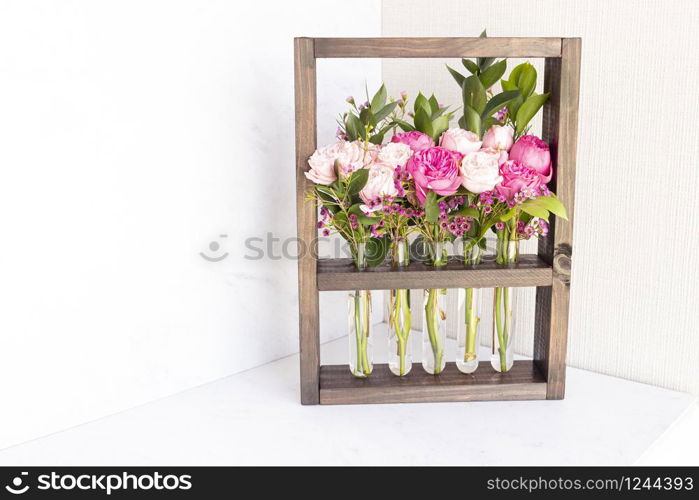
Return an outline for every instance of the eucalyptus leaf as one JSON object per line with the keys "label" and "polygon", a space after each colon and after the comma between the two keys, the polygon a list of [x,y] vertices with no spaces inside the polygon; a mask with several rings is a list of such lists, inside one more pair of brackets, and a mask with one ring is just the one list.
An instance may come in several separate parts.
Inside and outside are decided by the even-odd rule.
{"label": "eucalyptus leaf", "polygon": [[406,132],[413,131],[415,130],[415,127],[407,122],[404,121],[399,119],[394,119],[393,122],[394,123],[399,126],[402,130]]}
{"label": "eucalyptus leaf", "polygon": [[463,59],[461,60],[466,69],[472,74],[478,74],[480,70],[479,69],[478,65],[469,59]]}
{"label": "eucalyptus leaf", "polygon": [[486,105],[481,115],[483,119],[484,118],[490,116],[504,107],[508,105],[509,102],[520,95],[520,93],[517,89],[512,91],[506,91],[496,95],[489,100]]}
{"label": "eucalyptus leaf", "polygon": [[521,105],[517,111],[515,120],[516,126],[516,133],[521,134],[531,120],[541,108],[550,95],[547,93],[545,94],[533,94]]}
{"label": "eucalyptus leaf", "polygon": [[416,111],[414,119],[415,127],[418,131],[422,132],[432,137],[434,132],[433,129],[429,114],[422,108],[421,108]]}
{"label": "eucalyptus leaf", "polygon": [[461,88],[466,77],[452,68],[450,66],[446,65],[447,68],[450,73],[456,82],[459,86]]}
{"label": "eucalyptus leaf", "polygon": [[374,118],[377,124],[383,120],[390,115],[390,113],[394,110],[398,103],[395,101],[387,104],[374,114]]}
{"label": "eucalyptus leaf", "polygon": [[466,78],[462,87],[462,92],[463,102],[465,106],[467,105],[473,108],[478,114],[482,113],[485,108],[487,100],[487,95],[483,86],[478,76],[472,75]]}
{"label": "eucalyptus leaf", "polygon": [[372,99],[370,106],[371,107],[371,111],[375,114],[386,104],[387,96],[386,86],[383,83],[380,88],[377,92]]}
{"label": "eucalyptus leaf", "polygon": [[465,129],[475,133],[481,138],[481,119],[479,113],[470,106],[466,104],[464,111],[464,115]]}
{"label": "eucalyptus leaf", "polygon": [[442,134],[444,132],[449,128],[449,118],[446,116],[441,116],[432,121],[432,134],[431,136],[435,142],[435,143],[439,143],[439,138]]}
{"label": "eucalyptus leaf", "polygon": [[439,206],[438,206],[436,193],[430,190],[427,195],[425,201],[424,205],[425,209],[425,217],[428,222],[432,223],[436,223],[440,214]]}
{"label": "eucalyptus leaf", "polygon": [[355,195],[359,193],[364,187],[368,181],[369,171],[368,169],[361,168],[352,173],[349,177],[348,182],[347,192],[351,195]]}
{"label": "eucalyptus leaf", "polygon": [[479,74],[479,78],[484,88],[487,89],[494,85],[503,75],[506,71],[507,63],[506,59],[502,59],[502,60],[492,65],[483,71]]}

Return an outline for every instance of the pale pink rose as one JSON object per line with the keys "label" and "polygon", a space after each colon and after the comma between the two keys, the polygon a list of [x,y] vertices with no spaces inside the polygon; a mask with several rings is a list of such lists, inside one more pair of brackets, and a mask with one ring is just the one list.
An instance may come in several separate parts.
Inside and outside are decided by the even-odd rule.
{"label": "pale pink rose", "polygon": [[357,169],[364,167],[364,160],[365,156],[363,147],[357,142],[338,141],[338,142],[322,147],[315,151],[308,161],[311,168],[308,172],[304,172],[307,178],[317,184],[330,185],[337,179],[335,172],[335,161],[338,160],[338,169],[342,178],[347,176]]}
{"label": "pale pink rose", "polygon": [[500,152],[493,149],[483,149],[478,151],[469,153],[465,155],[461,163],[460,169],[463,186],[472,193],[479,194],[485,191],[490,191],[504,179],[499,174],[499,162]]}
{"label": "pale pink rose", "polygon": [[413,153],[412,149],[406,144],[397,142],[393,142],[387,144],[380,149],[377,155],[377,161],[387,164],[394,167],[400,166],[404,167]]}
{"label": "pale pink rose", "polygon": [[433,147],[414,154],[407,162],[406,169],[414,179],[416,190],[416,195],[420,203],[423,204],[427,195],[430,190],[441,196],[453,195],[458,189],[461,183],[459,167],[462,157],[460,153],[439,147]]}
{"label": "pale pink rose", "polygon": [[[394,180],[395,167],[385,163],[377,162],[368,166],[369,170],[369,176],[366,184],[359,194],[360,198],[367,204],[380,198],[387,196],[395,197],[398,193]],[[381,208],[381,204],[369,209],[371,211]]]}
{"label": "pale pink rose", "polygon": [[397,133],[392,138],[390,142],[407,144],[415,153],[435,146],[433,139],[424,133],[417,131],[412,131],[411,132]]}
{"label": "pale pink rose", "polygon": [[507,161],[508,161],[509,157],[508,152],[503,150],[502,150],[500,151],[499,152],[499,165],[501,165]]}
{"label": "pale pink rose", "polygon": [[519,138],[512,147],[509,153],[509,159],[517,161],[530,168],[534,169],[541,177],[543,183],[547,183],[551,180],[552,174],[552,168],[549,147],[544,141],[532,135],[527,135]]}
{"label": "pale pink rose", "polygon": [[503,180],[494,188],[498,193],[504,195],[508,200],[512,200],[517,192],[523,191],[525,195],[530,194],[536,195],[539,187],[542,183],[542,179],[534,169],[530,168],[515,160],[509,160],[500,166],[500,174]]}
{"label": "pale pink rose", "polygon": [[465,154],[477,151],[481,148],[482,143],[476,133],[459,128],[451,128],[444,132],[441,137],[440,144],[441,147],[464,154]]}
{"label": "pale pink rose", "polygon": [[505,151],[509,151],[513,144],[513,129],[508,126],[493,125],[485,134],[483,140],[483,148],[488,148]]}

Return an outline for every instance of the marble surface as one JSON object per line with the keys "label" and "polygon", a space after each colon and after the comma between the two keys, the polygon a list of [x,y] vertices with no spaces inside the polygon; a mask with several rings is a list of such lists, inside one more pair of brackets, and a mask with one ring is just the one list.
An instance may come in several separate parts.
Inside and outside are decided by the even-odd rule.
{"label": "marble surface", "polygon": [[[294,355],[124,412],[1,451],[0,465],[126,465],[342,464],[436,464],[459,465],[498,464],[514,465],[633,464],[687,410],[696,406],[694,396],[576,369],[569,369],[567,398],[562,401],[496,402],[347,406],[301,406],[298,402],[298,356]],[[342,363],[345,357],[346,338],[322,345],[323,363]],[[386,338],[378,331],[375,338]]]}

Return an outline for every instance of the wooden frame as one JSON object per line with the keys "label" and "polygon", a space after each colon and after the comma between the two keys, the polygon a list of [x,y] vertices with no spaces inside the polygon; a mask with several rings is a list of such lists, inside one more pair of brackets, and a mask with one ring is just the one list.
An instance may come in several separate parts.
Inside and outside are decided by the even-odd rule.
{"label": "wooden frame", "polygon": [[[341,404],[488,400],[560,399],[564,397],[570,278],[572,247],[581,42],[580,38],[295,38],[296,164],[297,216],[299,246],[299,321],[301,366],[300,379],[302,404]],[[501,267],[489,262],[470,269],[454,265],[436,271],[417,263],[399,271],[384,265],[368,271],[355,271],[349,262],[341,259],[317,260],[316,204],[304,201],[305,193],[312,185],[304,176],[308,158],[316,148],[316,58],[377,58],[498,57],[523,58],[545,58],[544,88],[552,94],[543,110],[543,139],[550,144],[554,166],[552,189],[567,208],[569,220],[552,219],[550,234],[539,242],[538,255],[524,256],[518,265]],[[405,378],[392,376],[386,365],[376,365],[370,378],[354,379],[345,365],[321,367],[319,337],[319,291],[329,290],[488,287],[497,286],[537,286],[535,320],[534,357],[532,361],[517,361],[509,372],[500,374],[484,362],[474,374],[462,375],[451,362],[442,374],[435,376],[416,370]]]}

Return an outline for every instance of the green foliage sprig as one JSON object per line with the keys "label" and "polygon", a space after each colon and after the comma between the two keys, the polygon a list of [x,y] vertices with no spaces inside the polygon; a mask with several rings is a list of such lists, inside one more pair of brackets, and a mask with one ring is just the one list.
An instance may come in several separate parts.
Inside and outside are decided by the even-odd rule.
{"label": "green foliage sprig", "polygon": [[437,143],[441,134],[449,128],[449,123],[455,112],[449,112],[447,107],[441,107],[433,93],[428,100],[422,93],[419,93],[414,102],[413,119],[414,125],[400,119],[395,120],[395,123],[402,129],[407,132],[416,130],[428,135]]}
{"label": "green foliage sprig", "polygon": [[352,97],[347,100],[354,107],[348,112],[341,116],[340,127],[344,133],[347,140],[352,141],[360,139],[377,145],[382,143],[385,133],[396,126],[395,120],[404,117],[406,102],[402,99],[397,101],[392,99],[389,101],[386,88],[383,83],[379,89],[370,100],[367,92],[367,103],[358,106]]}

